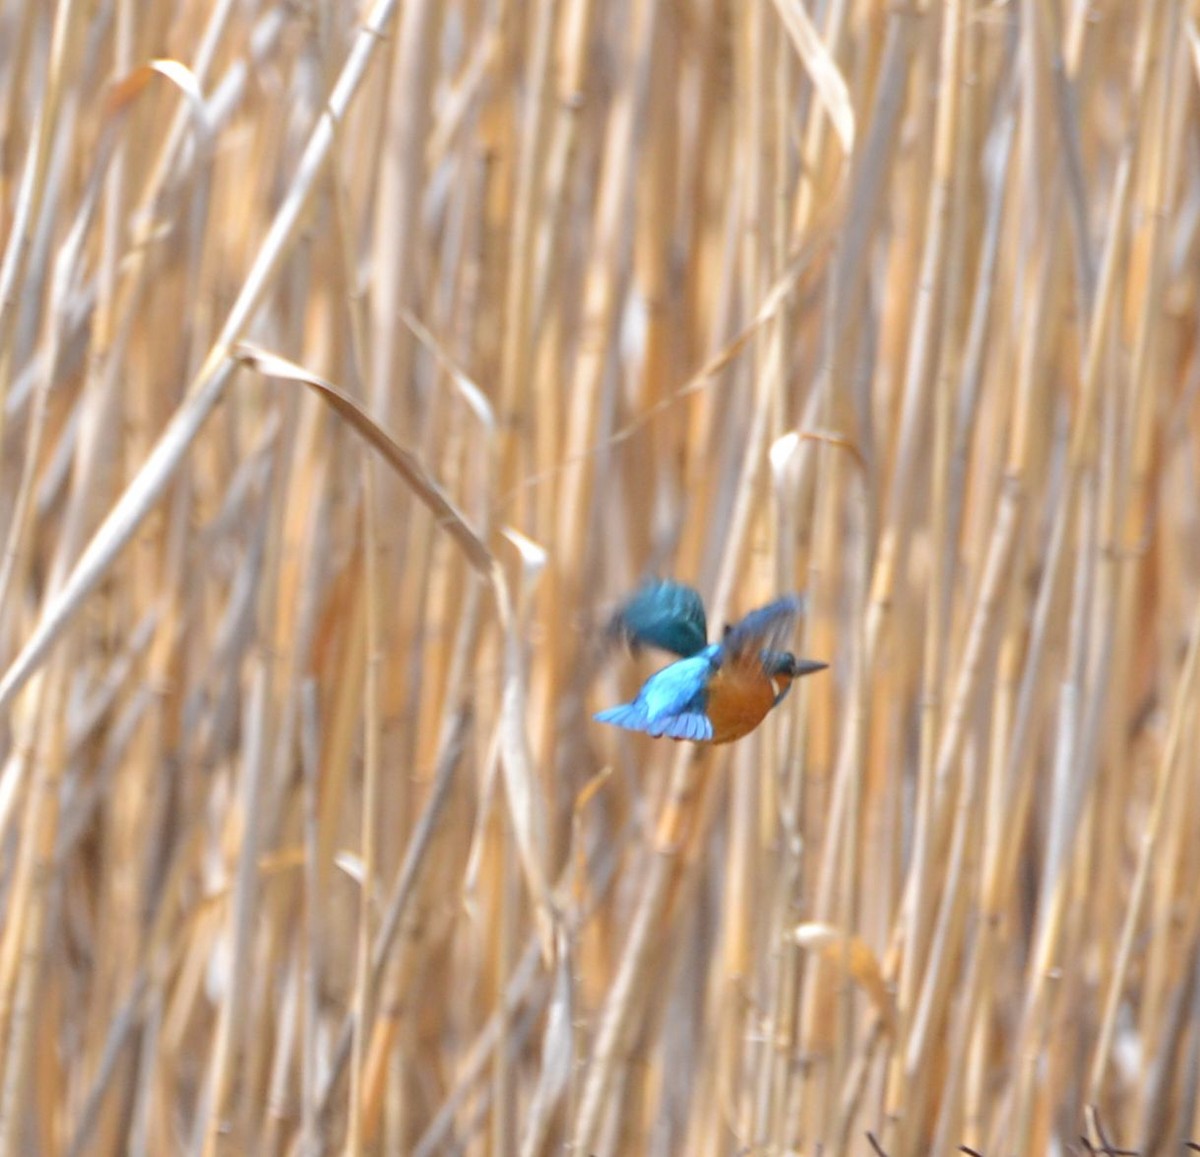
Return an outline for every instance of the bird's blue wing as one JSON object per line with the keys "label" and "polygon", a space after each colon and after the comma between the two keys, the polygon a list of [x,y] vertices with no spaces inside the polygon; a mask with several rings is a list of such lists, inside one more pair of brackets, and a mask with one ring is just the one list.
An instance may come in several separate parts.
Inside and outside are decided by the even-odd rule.
{"label": "bird's blue wing", "polygon": [[674,739],[701,742],[710,741],[713,737],[713,727],[706,715],[696,712],[686,712],[662,720],[650,730],[650,735],[670,737]]}
{"label": "bird's blue wing", "polygon": [[718,649],[712,645],[696,656],[674,663],[658,672],[645,682],[635,702],[643,704],[649,718],[653,721],[692,711],[703,712],[705,704],[705,692],[714,670],[712,659]]}
{"label": "bird's blue wing", "polygon": [[706,689],[714,669],[711,661],[717,650],[716,646],[710,646],[698,655],[676,662],[658,672],[645,683],[635,700],[597,713],[595,720],[657,736],[704,741],[712,738],[712,726],[705,713]]}
{"label": "bird's blue wing", "polygon": [[642,705],[636,701],[599,712],[593,717],[598,721],[657,737],[663,737],[700,742],[711,740],[713,733],[712,724],[703,713],[693,711],[651,719]]}
{"label": "bird's blue wing", "polygon": [[707,623],[702,599],[698,592],[689,586],[669,580],[646,583],[621,607],[612,620],[610,632],[624,638],[633,646],[652,646],[686,657],[694,656],[707,645]]}
{"label": "bird's blue wing", "polygon": [[637,702],[619,705],[599,712],[594,715],[595,720],[631,730],[646,732],[649,725],[649,719],[643,706]]}
{"label": "bird's blue wing", "polygon": [[736,662],[750,660],[761,662],[762,652],[778,650],[791,633],[804,604],[801,596],[789,595],[752,612],[728,630],[721,645],[722,657]]}

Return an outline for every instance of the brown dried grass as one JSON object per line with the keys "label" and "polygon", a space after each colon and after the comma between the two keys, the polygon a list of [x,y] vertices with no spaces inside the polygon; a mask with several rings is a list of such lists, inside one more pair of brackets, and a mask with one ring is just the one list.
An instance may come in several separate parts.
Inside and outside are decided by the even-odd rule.
{"label": "brown dried grass", "polygon": [[[430,3],[336,5],[0,1],[0,440],[0,706],[0,1151],[7,1153],[869,1153],[1175,1152],[1200,1133],[1200,756],[1200,353],[1195,342],[1200,211],[1196,18],[1179,0],[1046,0]],[[631,692],[650,667],[602,648],[599,626],[619,596],[650,571],[692,580],[708,597],[713,627],[786,589],[810,593],[801,650],[832,662],[744,742],[710,752],[606,732],[589,712]]]}

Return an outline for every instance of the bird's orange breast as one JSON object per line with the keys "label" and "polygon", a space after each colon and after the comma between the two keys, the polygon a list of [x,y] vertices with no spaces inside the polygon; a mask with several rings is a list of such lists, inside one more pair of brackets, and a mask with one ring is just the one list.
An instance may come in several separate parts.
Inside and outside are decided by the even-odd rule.
{"label": "bird's orange breast", "polygon": [[730,665],[720,667],[714,674],[707,688],[706,712],[713,728],[713,743],[731,742],[747,734],[759,725],[775,704],[777,691],[771,680],[761,668]]}

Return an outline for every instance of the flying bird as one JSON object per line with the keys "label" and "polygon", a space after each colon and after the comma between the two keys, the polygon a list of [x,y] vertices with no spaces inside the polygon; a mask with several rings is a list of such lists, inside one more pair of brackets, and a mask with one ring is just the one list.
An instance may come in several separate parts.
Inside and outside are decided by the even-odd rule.
{"label": "flying bird", "polygon": [[649,678],[633,701],[599,712],[594,719],[657,737],[716,744],[731,742],[751,732],[785,696],[795,678],[827,668],[827,663],[799,658],[780,648],[790,634],[804,604],[799,596],[789,595],[754,611],[726,631],[721,642],[708,644],[705,609],[700,594],[688,586],[668,580],[646,583],[615,615],[610,629],[636,649],[647,644],[682,656]]}

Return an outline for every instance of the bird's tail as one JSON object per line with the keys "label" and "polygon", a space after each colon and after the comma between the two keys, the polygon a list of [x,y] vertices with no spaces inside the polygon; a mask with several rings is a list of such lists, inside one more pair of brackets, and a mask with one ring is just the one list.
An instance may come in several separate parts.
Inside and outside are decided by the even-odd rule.
{"label": "bird's tail", "polygon": [[604,710],[593,716],[597,721],[611,724],[627,729],[646,733],[654,737],[665,737],[696,742],[707,742],[713,740],[713,725],[702,712],[681,712],[673,715],[651,719],[643,706],[635,702]]}
{"label": "bird's tail", "polygon": [[626,703],[595,713],[594,720],[637,731],[646,731],[649,725],[649,718],[644,708],[637,703]]}

